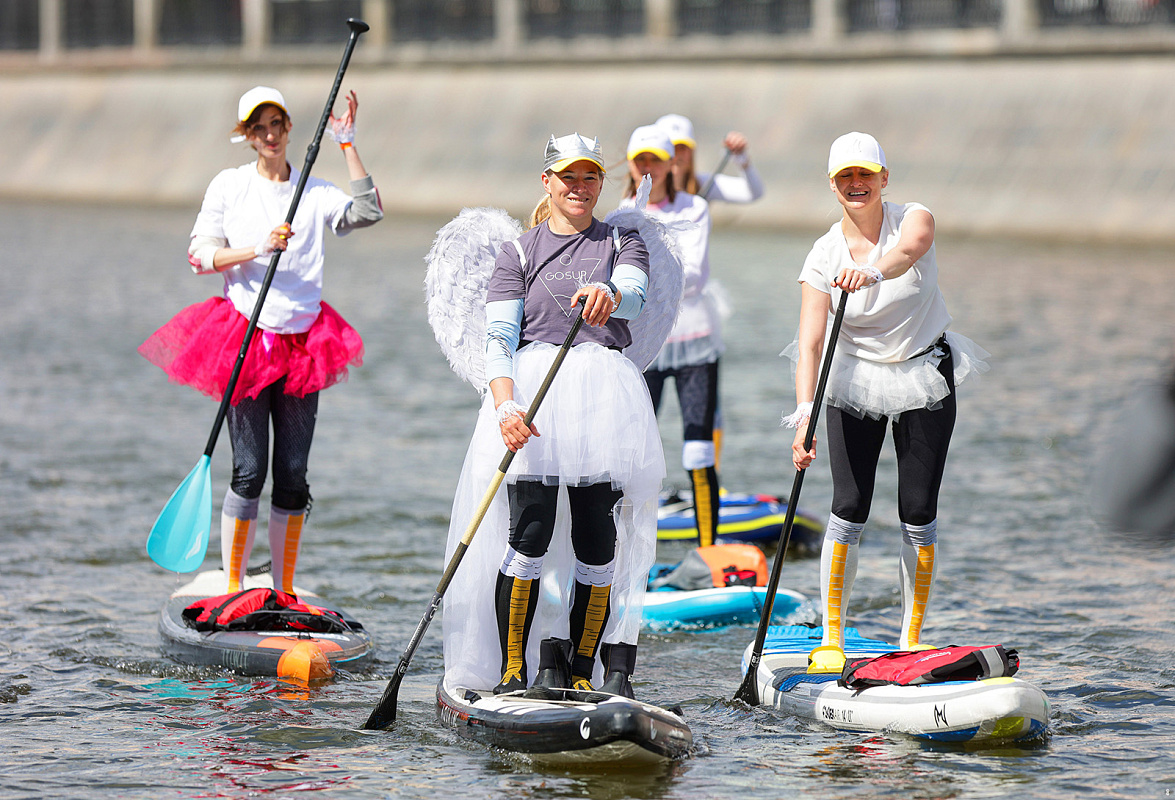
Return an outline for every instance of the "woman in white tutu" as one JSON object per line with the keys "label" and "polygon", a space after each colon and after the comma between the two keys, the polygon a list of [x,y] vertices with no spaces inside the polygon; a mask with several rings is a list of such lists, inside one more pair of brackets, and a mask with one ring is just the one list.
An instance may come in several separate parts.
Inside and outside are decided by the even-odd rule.
{"label": "woman in white tutu", "polygon": [[[649,254],[636,231],[617,229],[592,217],[605,177],[599,142],[573,134],[548,141],[541,179],[545,193],[523,236],[502,246],[489,281],[486,308],[486,378],[489,383],[454,504],[449,551],[453,551],[506,446],[516,454],[506,477],[506,498],[499,492],[467,554],[445,603],[446,686],[499,693],[525,690],[542,695],[555,688],[601,689],[629,696],[647,575],[655,555],[657,493],[666,470],[655,419],[640,369],[620,351],[632,342],[628,324],[643,308],[648,287]],[[525,411],[566,337],[582,298],[584,324],[530,428],[524,422]]]}
{"label": "woman in white tutu", "polygon": [[817,454],[804,448],[804,439],[831,317],[833,288],[850,293],[826,389],[828,450],[834,487],[832,507],[822,548],[821,579],[824,636],[819,660],[828,670],[843,662],[843,630],[846,610],[856,572],[859,541],[870,510],[878,458],[888,425],[892,427],[898,466],[899,521],[902,533],[899,573],[903,611],[900,648],[918,647],[939,558],[937,546],[937,501],[956,414],[955,389],[966,377],[986,371],[986,352],[965,337],[948,330],[951,320],[937,282],[933,216],[919,203],[899,205],[881,199],[889,178],[884,152],[874,137],[854,131],[835,140],[829,152],[829,185],[843,209],[842,219],[814,244],[800,273],[802,300],[798,342],[785,352],[795,360],[797,409],[784,423],[797,429],[791,453],[796,469],[806,469]]}

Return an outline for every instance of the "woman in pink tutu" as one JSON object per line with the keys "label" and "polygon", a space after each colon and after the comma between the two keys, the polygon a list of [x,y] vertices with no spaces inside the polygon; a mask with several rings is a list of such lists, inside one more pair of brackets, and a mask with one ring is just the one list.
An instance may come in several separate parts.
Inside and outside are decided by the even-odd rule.
{"label": "woman in pink tutu", "polygon": [[324,224],[338,235],[379,222],[383,215],[378,194],[354,147],[355,93],[351,91],[342,117],[330,116],[330,133],[340,146],[349,171],[351,195],[314,176],[307,179],[292,225],[284,223],[300,172],[285,159],[292,123],[283,96],[275,89],[258,85],[240,98],[233,142],[247,141],[257,153],[257,161],[220,172],[209,185],[191,235],[188,260],[197,274],[223,274],[224,294],[184,309],[145,342],[138,352],[165,370],[171,379],[222,399],[273,253],[283,251],[231,400],[227,417],[233,453],[233,476],[223,504],[221,533],[222,561],[230,592],[240,590],[253,543],[261,493],[266,479],[271,419],[274,432],[272,502],[268,529],[274,587],[291,593],[303,526],[311,504],[306,474],[320,390],[346,379],[349,366],[362,364],[363,344],[359,334],[322,299]]}

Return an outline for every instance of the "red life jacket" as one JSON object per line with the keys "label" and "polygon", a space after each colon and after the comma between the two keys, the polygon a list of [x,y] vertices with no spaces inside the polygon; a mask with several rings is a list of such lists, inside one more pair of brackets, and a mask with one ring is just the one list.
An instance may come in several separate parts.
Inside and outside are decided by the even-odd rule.
{"label": "red life jacket", "polygon": [[345,618],[336,611],[302,603],[296,596],[272,589],[254,588],[235,593],[202,599],[184,608],[182,614],[185,624],[200,632],[225,631],[290,630],[323,633],[342,633],[362,627],[357,622]]}
{"label": "red life jacket", "polygon": [[996,645],[983,647],[961,646],[915,651],[898,651],[875,657],[856,659],[847,662],[837,683],[847,688],[860,689],[882,685],[913,685],[951,681],[972,680],[1013,675],[1020,668],[1017,650]]}

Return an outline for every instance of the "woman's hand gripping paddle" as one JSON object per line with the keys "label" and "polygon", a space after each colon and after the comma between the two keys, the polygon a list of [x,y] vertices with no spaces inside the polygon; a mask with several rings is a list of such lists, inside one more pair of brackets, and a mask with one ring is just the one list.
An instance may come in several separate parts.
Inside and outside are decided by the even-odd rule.
{"label": "woman's hand gripping paddle", "polygon": [[[147,541],[147,553],[160,567],[177,572],[190,572],[199,568],[205,557],[211,526],[211,505],[210,472],[211,456],[221,429],[267,294],[276,272],[282,250],[276,250],[272,256],[259,293],[203,455],[191,472],[175,491],[155,522]],[[368,24],[356,19],[347,19],[350,35],[325,108],[310,146],[285,220],[288,225],[292,223],[308,177],[318,153],[322,136],[358,37],[369,29]]]}
{"label": "woman's hand gripping paddle", "polygon": [[[398,691],[411,660],[440,604],[449,585],[509,468],[515,453],[508,450],[502,460],[495,475],[469,523],[466,530],[449,561],[427,609],[402,655],[394,673],[377,705],[362,727],[368,730],[383,730],[395,721]],[[531,403],[524,419],[524,424],[529,427],[556,374],[570,349],[577,334],[584,321],[582,313],[577,313],[575,321]],[[574,308],[580,307],[578,301]]]}
{"label": "woman's hand gripping paddle", "polygon": [[[741,700],[752,706],[757,706],[760,702],[757,680],[758,670],[772,613],[772,609],[793,524],[797,504],[803,481],[805,470],[796,470],[783,527],[781,531],[764,601],[761,618],[742,684],[734,696],[735,700]],[[805,450],[811,450],[815,434],[817,421],[830,371],[835,349],[845,310],[849,293],[842,291],[825,354],[804,441]]]}

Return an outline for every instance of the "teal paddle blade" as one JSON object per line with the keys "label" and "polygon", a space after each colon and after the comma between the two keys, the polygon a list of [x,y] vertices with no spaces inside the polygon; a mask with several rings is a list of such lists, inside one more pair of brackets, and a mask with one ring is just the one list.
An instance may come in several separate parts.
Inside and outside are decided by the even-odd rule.
{"label": "teal paddle blade", "polygon": [[149,535],[146,546],[148,554],[155,563],[168,570],[181,573],[195,571],[203,562],[208,544],[211,525],[210,455],[204,455],[172,495],[157,519]]}

